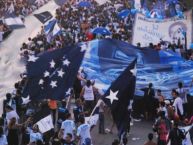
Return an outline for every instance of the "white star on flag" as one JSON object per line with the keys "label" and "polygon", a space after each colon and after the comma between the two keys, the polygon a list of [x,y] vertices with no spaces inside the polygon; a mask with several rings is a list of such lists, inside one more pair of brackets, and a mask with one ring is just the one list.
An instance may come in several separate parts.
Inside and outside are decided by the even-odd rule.
{"label": "white star on flag", "polygon": [[66,93],[66,95],[70,95],[71,93],[71,89],[70,87]]}
{"label": "white star on flag", "polygon": [[62,69],[58,71],[56,72],[58,72],[58,76],[62,78],[64,74],[65,74],[63,70]]}
{"label": "white star on flag", "polygon": [[66,59],[63,61],[63,65],[69,66],[70,62],[68,59]]}
{"label": "white star on flag", "polygon": [[135,67],[129,71],[134,75],[135,77],[137,73],[137,69],[135,64]]}
{"label": "white star on flag", "polygon": [[29,55],[28,63],[29,62],[37,62],[35,61],[39,58],[34,56],[34,55]]}
{"label": "white star on flag", "polygon": [[83,52],[87,50],[87,45],[85,44],[84,43],[81,47],[81,52]]}
{"label": "white star on flag", "polygon": [[44,72],[44,77],[47,77],[51,74],[47,71]]}
{"label": "white star on flag", "polygon": [[23,105],[28,104],[31,100],[30,101],[30,96],[28,94],[27,98],[23,98],[22,96],[22,103]]}
{"label": "white star on flag", "polygon": [[51,83],[50,84],[52,88],[53,88],[57,87],[57,81],[51,81]]}
{"label": "white star on flag", "polygon": [[55,67],[55,63],[53,59],[50,63],[50,67],[53,68]]}
{"label": "white star on flag", "polygon": [[39,85],[43,85],[44,81],[45,80],[41,79],[39,81]]}
{"label": "white star on flag", "polygon": [[114,92],[111,90],[110,91],[110,95],[106,97],[106,98],[110,100],[111,104],[112,104],[114,100],[118,100],[118,98],[116,97],[118,93],[118,91]]}

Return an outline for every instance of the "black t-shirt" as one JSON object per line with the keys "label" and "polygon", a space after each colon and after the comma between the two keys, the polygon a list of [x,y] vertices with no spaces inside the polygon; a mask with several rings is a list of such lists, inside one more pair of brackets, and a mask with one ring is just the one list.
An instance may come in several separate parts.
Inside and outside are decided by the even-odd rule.
{"label": "black t-shirt", "polygon": [[184,138],[185,140],[185,136],[183,132],[179,129],[174,128],[174,129],[171,130],[169,134],[169,138],[171,141],[171,145],[182,145],[182,142]]}

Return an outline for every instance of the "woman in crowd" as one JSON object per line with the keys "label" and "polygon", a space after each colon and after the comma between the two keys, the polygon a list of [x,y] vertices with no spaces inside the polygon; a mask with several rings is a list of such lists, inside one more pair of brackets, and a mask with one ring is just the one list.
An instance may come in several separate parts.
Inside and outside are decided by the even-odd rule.
{"label": "woman in crowd", "polygon": [[19,145],[19,138],[18,133],[19,135],[19,128],[22,126],[18,124],[16,124],[16,118],[12,118],[9,123],[8,126],[8,137],[7,135],[8,143],[10,145]]}

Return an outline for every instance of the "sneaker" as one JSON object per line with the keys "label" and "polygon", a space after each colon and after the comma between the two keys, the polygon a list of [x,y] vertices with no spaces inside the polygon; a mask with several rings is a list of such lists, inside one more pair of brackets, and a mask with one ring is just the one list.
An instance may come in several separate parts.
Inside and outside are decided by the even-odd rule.
{"label": "sneaker", "polygon": [[142,120],[139,118],[134,118],[132,119],[136,122],[140,122]]}

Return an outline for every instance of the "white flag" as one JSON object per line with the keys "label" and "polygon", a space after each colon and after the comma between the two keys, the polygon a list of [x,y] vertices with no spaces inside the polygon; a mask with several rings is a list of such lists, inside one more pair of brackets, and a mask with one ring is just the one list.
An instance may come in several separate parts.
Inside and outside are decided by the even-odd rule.
{"label": "white flag", "polygon": [[96,114],[90,117],[85,117],[85,122],[91,125],[91,126],[96,125],[99,118],[99,116],[100,115]]}
{"label": "white flag", "polygon": [[49,115],[48,116],[42,119],[36,123],[38,126],[41,133],[44,133],[54,128],[53,121],[52,122],[52,117],[53,116]]}

